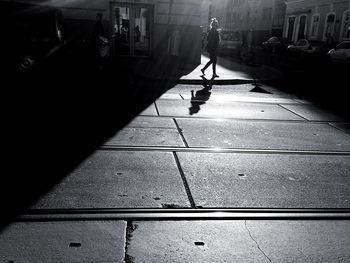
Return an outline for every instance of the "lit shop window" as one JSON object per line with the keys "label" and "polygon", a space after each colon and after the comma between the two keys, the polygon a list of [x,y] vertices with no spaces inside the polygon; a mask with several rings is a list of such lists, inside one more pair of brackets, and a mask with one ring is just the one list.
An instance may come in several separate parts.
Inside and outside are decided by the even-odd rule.
{"label": "lit shop window", "polygon": [[119,5],[117,4],[112,7],[113,13],[113,27],[114,31],[113,37],[114,51],[116,55],[129,56],[150,56],[151,38],[151,29],[150,31],[151,23],[151,9],[149,6],[137,5]]}

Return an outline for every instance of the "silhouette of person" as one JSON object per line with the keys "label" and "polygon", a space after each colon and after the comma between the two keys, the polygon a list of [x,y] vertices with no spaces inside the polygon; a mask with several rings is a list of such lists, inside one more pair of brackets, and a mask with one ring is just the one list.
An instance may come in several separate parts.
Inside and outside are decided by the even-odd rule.
{"label": "silhouette of person", "polygon": [[201,70],[202,74],[205,75],[205,71],[212,63],[213,77],[213,78],[218,77],[220,77],[216,74],[216,70],[217,56],[220,40],[218,29],[219,24],[217,18],[212,18],[210,26],[210,30],[207,37],[207,51],[210,55],[210,59],[208,63]]}
{"label": "silhouette of person", "polygon": [[212,83],[210,81],[209,85],[205,84],[203,85],[204,87],[203,89],[199,90],[194,94],[194,92],[195,91],[191,90],[191,106],[189,109],[189,114],[192,115],[198,113],[200,110],[200,105],[202,105],[206,103],[206,101],[208,101],[211,95],[211,93],[210,91],[212,87]]}
{"label": "silhouette of person", "polygon": [[98,13],[97,12],[96,17],[95,32],[96,36],[104,36],[104,30],[102,22],[102,13]]}
{"label": "silhouette of person", "polygon": [[141,32],[138,25],[135,27],[135,42],[140,42],[141,36]]}

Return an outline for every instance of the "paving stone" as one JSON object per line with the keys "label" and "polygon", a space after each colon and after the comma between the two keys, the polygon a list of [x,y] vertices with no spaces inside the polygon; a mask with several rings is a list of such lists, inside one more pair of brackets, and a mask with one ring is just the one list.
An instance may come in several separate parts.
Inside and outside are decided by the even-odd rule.
{"label": "paving stone", "polygon": [[105,143],[106,145],[141,146],[173,146],[184,147],[184,144],[180,135],[173,120],[169,118],[153,117],[146,117],[142,116],[136,118],[124,128],[106,142]]}
{"label": "paving stone", "polygon": [[[227,102],[231,101],[232,102],[247,102],[258,103],[283,104],[281,103],[288,104],[297,104],[296,100],[290,99],[281,98],[269,97],[262,97],[258,95],[254,96],[234,95],[221,95],[212,94],[210,98],[210,102],[216,101]],[[191,95],[190,93],[188,94],[181,94],[184,99],[187,100],[191,100]],[[201,98],[199,95],[198,97],[199,101]]]}
{"label": "paving stone", "polygon": [[127,128],[160,128],[177,129],[174,120],[170,118],[154,117],[138,116],[127,125]]}
{"label": "paving stone", "polygon": [[[158,100],[156,102],[160,116],[196,117],[217,118],[227,118],[250,119],[260,119],[283,120],[303,120],[302,118],[279,106],[275,105],[256,103],[228,102],[219,102],[215,101],[211,102],[204,102],[181,100]],[[203,101],[203,97],[207,96],[209,101],[210,92],[207,94],[202,94],[200,99]]]}
{"label": "paving stone", "polygon": [[331,123],[330,125],[337,128],[338,129],[348,134],[350,134],[350,123]]}
{"label": "paving stone", "polygon": [[176,263],[189,262],[206,262],[210,263],[217,262],[317,262],[347,262],[350,257],[350,221],[290,221],[284,220],[262,221],[240,220],[226,221],[188,221],[134,222],[133,229],[127,250],[129,259],[136,263],[147,262],[172,262]]}
{"label": "paving stone", "polygon": [[320,108],[314,105],[281,105],[285,108],[299,115],[308,120],[313,121],[343,121],[343,119],[335,114]]}
{"label": "paving stone", "polygon": [[45,222],[13,223],[0,233],[0,262],[14,263],[21,262],[36,262],[40,263],[55,262],[59,262],[63,263],[70,262],[79,262],[83,263],[90,262],[124,262],[124,255],[126,222],[121,221],[109,222]]}
{"label": "paving stone", "polygon": [[266,208],[270,207],[277,208],[350,208],[350,156],[326,156],[304,155],[269,154],[202,153],[177,153],[196,205],[204,207],[233,207]]}
{"label": "paving stone", "polygon": [[182,119],[176,119],[187,142],[190,147],[217,147],[257,149],[303,150],[344,151],[350,151],[350,139],[349,135],[327,124],[318,123],[296,122],[280,122],[258,121],[218,120],[198,119]]}
{"label": "paving stone", "polygon": [[[252,91],[253,87],[252,84],[241,84],[237,85],[213,85],[212,88],[213,92],[217,92],[220,94],[224,94],[228,95],[234,93],[248,93],[251,89]],[[200,85],[193,85],[179,84],[170,89],[166,92],[167,94],[171,93],[180,94],[178,93],[185,94],[190,94],[191,89],[192,90],[196,91],[201,89],[205,86]]]}
{"label": "paving stone", "polygon": [[189,202],[178,170],[172,153],[155,152],[109,151],[98,151],[82,163],[78,168],[65,178],[53,189],[39,200],[32,208],[157,208],[165,206],[170,207],[189,207]]}
{"label": "paving stone", "polygon": [[180,94],[178,94],[166,93],[162,95],[159,99],[177,99],[182,100],[182,96],[181,98]]}
{"label": "paving stone", "polygon": [[153,103],[143,111],[139,114],[142,115],[147,115],[154,116],[158,116],[157,110],[156,109],[154,103]]}

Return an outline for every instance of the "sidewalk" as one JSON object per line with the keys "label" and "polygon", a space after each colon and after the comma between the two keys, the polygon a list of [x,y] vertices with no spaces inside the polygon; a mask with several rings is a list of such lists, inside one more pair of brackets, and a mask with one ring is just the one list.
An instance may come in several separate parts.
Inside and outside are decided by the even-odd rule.
{"label": "sidewalk", "polygon": [[[262,65],[252,66],[246,65],[230,59],[222,57],[218,57],[217,70],[219,77],[214,79],[214,84],[231,84],[250,83],[272,81],[278,81],[283,78],[282,74],[277,70],[271,67]],[[202,54],[201,64],[190,73],[184,76],[180,80],[179,84],[201,84],[204,79],[200,77],[203,73],[200,71],[209,60],[208,54]],[[212,75],[212,65],[206,70],[206,74],[205,78],[210,79]]]}
{"label": "sidewalk", "polygon": [[[293,94],[288,94],[277,88],[260,82],[264,80],[279,80],[279,73],[268,67],[250,67],[220,59],[217,72],[220,77],[213,82],[203,81],[199,70],[208,58],[203,57],[202,64],[167,91],[98,148],[66,177],[61,180],[46,194],[40,197],[23,215],[0,234],[0,262],[11,262],[168,262],[348,262],[350,257],[350,124],[339,116]],[[210,215],[202,216],[209,211]]]}

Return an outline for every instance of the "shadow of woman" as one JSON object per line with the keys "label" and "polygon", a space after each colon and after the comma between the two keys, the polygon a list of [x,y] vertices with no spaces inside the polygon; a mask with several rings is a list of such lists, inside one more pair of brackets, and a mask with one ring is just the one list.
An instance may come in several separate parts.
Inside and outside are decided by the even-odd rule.
{"label": "shadow of woman", "polygon": [[189,114],[192,115],[193,115],[199,112],[200,110],[200,106],[205,104],[210,98],[211,94],[210,90],[212,89],[213,81],[214,80],[213,78],[209,80],[202,76],[204,88],[200,90],[196,91],[196,93],[195,94],[193,90],[191,90],[191,106],[189,109]]}

